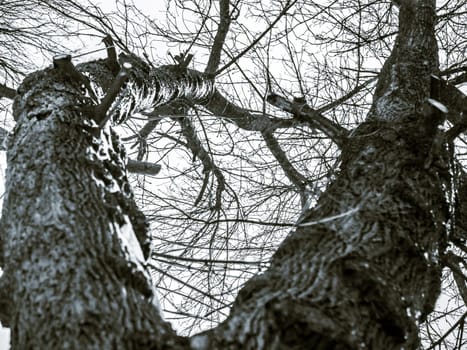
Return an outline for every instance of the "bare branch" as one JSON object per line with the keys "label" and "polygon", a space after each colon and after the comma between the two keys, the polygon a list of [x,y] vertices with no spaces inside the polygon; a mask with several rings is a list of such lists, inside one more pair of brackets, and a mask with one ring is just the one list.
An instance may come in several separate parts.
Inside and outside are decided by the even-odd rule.
{"label": "bare branch", "polygon": [[160,172],[161,168],[161,165],[159,164],[128,159],[127,168],[128,171],[132,173],[136,173],[146,175],[156,175]]}
{"label": "bare branch", "polygon": [[0,98],[4,97],[13,100],[16,95],[16,90],[5,85],[0,83]]}
{"label": "bare branch", "polygon": [[450,334],[458,327],[463,325],[467,316],[467,312],[466,312],[445,332],[443,336],[440,337],[437,341],[433,342],[429,348],[426,349],[429,350],[433,350],[439,348],[437,349],[441,348],[439,347],[443,340]]}
{"label": "bare branch", "polygon": [[324,106],[317,109],[316,112],[320,114],[332,109],[341,104],[355,95],[372,83],[377,80],[377,76],[369,79],[363,83],[357,86],[352,90],[346,94],[339,98]]}
{"label": "bare branch", "polygon": [[99,105],[94,108],[94,117],[97,123],[102,127],[106,122],[110,116],[106,115],[108,110],[117,97],[121,89],[128,78],[129,74],[129,71],[132,67],[130,63],[124,63],[121,69],[110,86],[104,97]]}
{"label": "bare branch", "polygon": [[467,276],[463,273],[461,267],[460,269],[459,264],[465,264],[464,259],[458,256],[451,252],[449,252],[445,255],[443,260],[447,267],[449,267],[453,274],[454,282],[455,280],[460,295],[463,300],[464,304],[467,305]]}
{"label": "bare branch", "polygon": [[243,50],[237,55],[231,59],[232,60],[214,73],[215,77],[221,73],[228,68],[244,55],[254,47],[255,47],[260,40],[271,30],[282,17],[284,17],[287,12],[298,0],[289,1],[289,0],[283,10],[279,14],[274,21],[270,24],[266,30],[262,33],[247,47]]}
{"label": "bare branch", "polygon": [[135,134],[128,137],[122,138],[123,141],[129,141],[133,139],[138,138],[139,140],[144,139],[144,141],[159,123],[161,119],[154,119],[147,122],[140,131]]}
{"label": "bare branch", "polygon": [[305,193],[307,181],[305,177],[297,171],[290,161],[285,153],[280,146],[277,140],[274,136],[272,132],[268,131],[263,131],[262,135],[269,149],[276,159],[283,170],[287,177],[292,183],[300,193],[302,201],[302,206],[306,200],[304,193]]}
{"label": "bare branch", "polygon": [[106,47],[107,53],[107,62],[110,69],[114,75],[115,75],[119,74],[120,66],[117,59],[116,51],[112,37],[108,34],[103,40],[104,43]]}
{"label": "bare branch", "polygon": [[307,122],[312,128],[316,128],[322,131],[334,141],[337,145],[342,146],[343,143],[348,134],[348,130],[328,119],[318,112],[307,105],[306,103],[294,101],[293,102],[283,97],[276,94],[272,94],[267,97],[267,101],[278,108],[287,112],[294,114],[295,118]]}
{"label": "bare branch", "polygon": [[231,20],[229,12],[230,4],[230,0],[220,0],[219,7],[220,5],[220,21],[216,35],[212,46],[211,51],[207,65],[205,71],[206,74],[210,74],[214,73],[218,68],[220,61],[222,50],[226,36],[228,32]]}
{"label": "bare branch", "polygon": [[221,209],[221,195],[225,188],[225,180],[224,176],[217,166],[209,153],[205,149],[196,133],[195,128],[189,118],[176,118],[182,128],[182,132],[186,139],[188,147],[190,148],[194,156],[200,159],[204,167],[203,172],[205,173],[205,177],[202,188],[195,202],[195,207],[202,200],[207,184],[208,178],[208,174],[212,172],[217,180],[216,198],[215,209]]}
{"label": "bare branch", "polygon": [[261,114],[254,114],[251,110],[247,110],[238,106],[227,99],[217,90],[216,90],[209,101],[203,106],[215,115],[223,117],[231,121],[241,128],[245,130],[253,131],[272,130],[279,128],[287,128],[299,124],[296,120],[279,118],[268,117]]}

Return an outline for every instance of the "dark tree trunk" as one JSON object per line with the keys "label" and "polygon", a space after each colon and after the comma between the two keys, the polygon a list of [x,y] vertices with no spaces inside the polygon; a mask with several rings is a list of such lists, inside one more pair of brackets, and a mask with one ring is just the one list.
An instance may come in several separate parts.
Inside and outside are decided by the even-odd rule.
{"label": "dark tree trunk", "polygon": [[[382,70],[371,111],[366,122],[351,132],[342,147],[341,170],[315,207],[307,212],[275,253],[268,270],[250,280],[240,292],[228,318],[218,327],[191,339],[191,349],[266,349],[415,349],[418,344],[418,325],[432,309],[440,288],[440,267],[438,259],[445,246],[447,206],[443,188],[448,188],[449,176],[445,154],[437,127],[444,117],[425,102],[430,95],[430,75],[437,71],[437,51],[434,33],[434,0],[413,0],[401,2],[400,31],[392,54]],[[18,123],[9,144],[7,186],[2,225],[6,266],[3,282],[12,297],[9,319],[13,332],[13,349],[110,349],[184,349],[185,340],[174,335],[152,304],[153,292],[149,285],[140,253],[125,243],[132,230],[143,243],[146,228],[144,219],[134,204],[123,169],[122,150],[113,133],[92,126],[86,102],[76,82],[68,81],[53,68],[33,75],[23,83],[17,102]],[[248,113],[221,99],[209,80],[197,73],[172,66],[153,71],[128,55],[134,66],[133,85],[145,94],[152,92],[151,108],[182,98],[218,112],[224,104],[241,122],[250,125]],[[98,62],[83,67],[105,91],[113,73]],[[134,107],[137,94],[127,94],[130,109]]]}
{"label": "dark tree trunk", "polygon": [[[59,70],[53,68],[30,75],[21,85],[15,104],[17,124],[9,141],[7,178],[2,220],[2,235],[4,247],[5,269],[2,279],[2,300],[8,297],[8,321],[12,330],[12,349],[166,349],[183,349],[183,339],[174,337],[170,326],[161,319],[143,257],[148,251],[144,244],[147,227],[145,217],[136,206],[125,172],[124,151],[116,135],[108,129],[101,129],[92,124],[85,99],[79,85]],[[144,243],[142,250],[137,240]]]}
{"label": "dark tree trunk", "polygon": [[431,73],[437,73],[437,47],[434,34],[435,0],[401,1],[400,16],[400,30],[392,53],[381,73],[368,119],[351,133],[342,148],[340,171],[315,208],[305,213],[295,229],[281,245],[273,257],[268,271],[250,280],[240,292],[228,319],[216,329],[191,339],[197,349],[414,349],[418,347],[418,325],[432,310],[439,293],[441,268],[438,259],[445,248],[448,207],[443,189],[449,188],[450,178],[444,150],[440,147],[438,127],[444,116],[429,106]]}

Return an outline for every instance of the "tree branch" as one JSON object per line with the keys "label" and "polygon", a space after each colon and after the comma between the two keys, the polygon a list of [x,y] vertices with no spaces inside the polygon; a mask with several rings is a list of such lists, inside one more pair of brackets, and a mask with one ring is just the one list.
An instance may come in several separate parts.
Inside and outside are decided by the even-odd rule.
{"label": "tree branch", "polygon": [[372,83],[377,80],[377,76],[369,79],[363,83],[359,85],[349,92],[341,97],[324,106],[317,109],[316,112],[321,114],[327,111],[332,109],[337,106],[341,104],[345,101],[352,97]]}
{"label": "tree branch", "polygon": [[294,101],[293,102],[283,97],[276,94],[271,94],[267,97],[267,101],[274,106],[284,111],[294,114],[294,117],[309,124],[310,127],[319,129],[332,139],[338,146],[342,146],[344,141],[348,135],[348,130],[328,119],[318,112],[307,105],[306,103]]}
{"label": "tree branch", "polygon": [[133,139],[137,138],[140,140],[145,140],[154,129],[159,123],[161,119],[152,119],[154,120],[149,120],[141,129],[140,131],[128,137],[122,138],[123,141],[129,141]]}
{"label": "tree branch", "polygon": [[220,0],[220,22],[218,28],[212,47],[208,62],[205,71],[206,74],[213,74],[218,68],[220,61],[222,50],[223,45],[230,26],[231,20],[229,12],[230,4],[230,0]]}
{"label": "tree branch", "polygon": [[450,122],[454,124],[454,126],[446,132],[446,138],[449,143],[467,129],[467,96],[459,89],[445,80],[439,78],[438,76],[432,75],[431,78],[431,90],[430,94],[432,98],[442,103],[448,110],[447,117]]}
{"label": "tree branch", "polygon": [[298,172],[292,164],[283,150],[277,140],[274,136],[272,132],[268,131],[263,131],[262,135],[269,149],[281,167],[287,177],[297,189],[300,193],[303,205],[307,198],[304,198],[304,193],[306,189],[307,180],[303,175]]}
{"label": "tree branch", "polygon": [[0,83],[0,98],[4,97],[10,99],[14,99],[14,98],[16,95],[16,90],[5,85]]}
{"label": "tree branch", "polygon": [[161,168],[161,165],[159,164],[128,159],[127,166],[127,170],[132,173],[136,173],[146,175],[156,175],[160,172]]}
{"label": "tree branch", "polygon": [[463,258],[460,257],[451,252],[448,252],[444,255],[443,260],[444,264],[452,271],[454,280],[457,286],[460,295],[463,300],[464,304],[467,305],[467,278],[460,268],[458,264],[465,263]]}
{"label": "tree branch", "polygon": [[182,118],[177,118],[182,130],[183,134],[187,140],[187,144],[193,153],[194,157],[198,157],[201,161],[203,165],[203,172],[205,176],[202,187],[194,204],[195,206],[200,203],[204,194],[209,178],[209,173],[213,173],[217,180],[217,186],[215,200],[216,198],[214,209],[221,209],[221,197],[225,187],[225,180],[224,176],[215,163],[211,156],[204,148],[191,121],[187,116]]}
{"label": "tree branch", "polygon": [[287,12],[297,1],[298,0],[294,0],[292,1],[288,0],[286,5],[273,22],[269,25],[267,29],[262,33],[247,47],[241,52],[231,59],[231,61],[215,72],[215,76],[219,75],[221,73],[228,68],[244,55],[254,47],[255,47],[258,42],[268,33]]}
{"label": "tree branch", "polygon": [[383,119],[387,121],[402,120],[416,113],[418,106],[421,106],[430,95],[430,75],[438,72],[438,48],[435,33],[436,4],[435,0],[417,1],[399,1],[395,2],[400,6],[399,15],[399,31],[390,56],[381,69],[373,98],[373,102],[366,119]]}
{"label": "tree branch", "polygon": [[253,131],[272,130],[283,127],[291,127],[298,124],[297,120],[267,117],[262,114],[254,114],[250,111],[236,105],[228,100],[217,90],[215,90],[209,101],[203,106],[208,110],[215,115],[223,117],[231,121],[236,125],[244,130]]}
{"label": "tree branch", "polygon": [[127,80],[129,75],[129,71],[132,67],[130,63],[124,63],[120,71],[116,76],[114,80],[110,86],[100,104],[94,107],[94,117],[97,123],[102,127],[107,121],[110,116],[111,115],[107,115],[107,112],[116,99],[120,92],[120,91]]}

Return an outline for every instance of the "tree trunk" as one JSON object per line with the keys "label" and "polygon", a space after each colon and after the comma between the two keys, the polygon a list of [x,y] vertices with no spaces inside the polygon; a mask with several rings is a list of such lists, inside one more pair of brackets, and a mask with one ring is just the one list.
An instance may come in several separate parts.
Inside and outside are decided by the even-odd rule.
{"label": "tree trunk", "polygon": [[[275,253],[266,272],[251,279],[240,292],[228,318],[216,328],[191,339],[191,349],[252,349],[415,349],[418,344],[418,325],[432,309],[440,288],[440,269],[438,257],[445,247],[447,204],[443,189],[448,188],[449,174],[437,127],[444,117],[425,103],[430,93],[430,75],[437,70],[437,50],[434,35],[434,0],[401,1],[400,32],[392,54],[382,71],[368,120],[352,131],[342,148],[340,171],[315,208],[307,212]],[[145,221],[135,205],[125,176],[122,149],[111,131],[97,129],[90,121],[89,108],[81,108],[83,96],[76,81],[68,80],[54,68],[32,75],[23,83],[17,103],[18,123],[9,144],[7,186],[2,222],[6,267],[2,280],[12,298],[9,314],[14,349],[44,348],[77,349],[182,349],[187,346],[185,339],[175,336],[153,305],[153,292],[148,282],[141,252],[130,243],[134,234],[144,241]],[[151,90],[150,108],[182,98],[219,109],[211,82],[192,71],[181,71],[175,66],[152,72],[135,64],[134,86],[145,95]],[[97,64],[97,70],[105,73],[106,79],[94,78],[106,90],[104,81],[112,75]],[[138,94],[128,94],[131,109]],[[81,68],[89,72],[95,69],[88,65]]]}
{"label": "tree trunk", "polygon": [[125,172],[124,151],[116,135],[107,128],[101,129],[90,121],[92,116],[78,83],[57,69],[51,68],[31,75],[21,85],[15,104],[17,124],[9,141],[6,189],[2,219],[2,233],[6,266],[2,280],[2,300],[9,299],[8,321],[12,330],[12,349],[164,349],[183,349],[185,341],[174,336],[170,326],[162,320],[154,299],[153,289],[144,261],[148,254],[147,246],[142,249],[137,240],[144,242],[147,228],[145,217],[136,206]]}
{"label": "tree trunk", "polygon": [[340,171],[315,208],[307,212],[275,253],[268,271],[250,280],[240,292],[228,319],[215,329],[191,340],[195,349],[414,349],[418,347],[418,325],[432,310],[439,293],[441,268],[437,257],[445,250],[448,209],[444,189],[449,188],[450,177],[443,145],[438,126],[445,116],[425,103],[430,96],[430,76],[437,71],[437,48],[434,34],[435,0],[401,1],[400,16],[400,30],[392,54],[381,72],[372,107],[366,122],[353,130],[342,148]]}

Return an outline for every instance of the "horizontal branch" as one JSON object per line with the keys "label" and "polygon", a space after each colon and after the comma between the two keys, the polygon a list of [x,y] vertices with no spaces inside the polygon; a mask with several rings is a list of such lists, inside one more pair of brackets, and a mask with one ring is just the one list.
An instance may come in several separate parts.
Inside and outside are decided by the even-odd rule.
{"label": "horizontal branch", "polygon": [[203,105],[210,112],[217,116],[225,118],[230,121],[243,130],[252,131],[262,131],[266,130],[271,131],[281,128],[288,128],[300,124],[298,121],[291,119],[276,118],[263,115],[259,113],[252,113],[252,111],[245,109],[229,101],[217,90],[216,90],[209,101]]}
{"label": "horizontal branch", "polygon": [[178,256],[153,252],[152,255],[153,257],[170,259],[175,260],[191,262],[207,264],[224,264],[224,265],[228,264],[251,265],[258,266],[263,265],[267,265],[267,261],[255,261],[231,260],[209,259],[191,258],[182,256]]}

